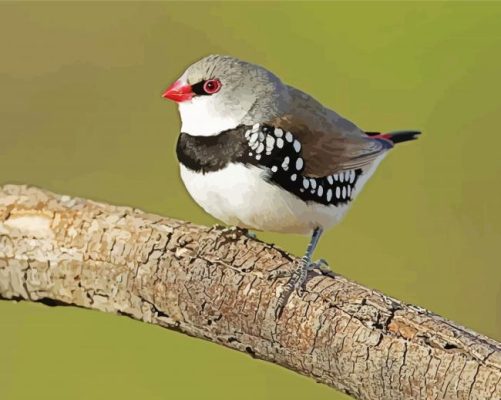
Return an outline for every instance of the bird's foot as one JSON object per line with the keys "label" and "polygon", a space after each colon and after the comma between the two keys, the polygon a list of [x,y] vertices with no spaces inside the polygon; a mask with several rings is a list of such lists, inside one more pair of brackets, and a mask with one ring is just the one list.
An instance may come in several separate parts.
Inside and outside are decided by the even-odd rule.
{"label": "bird's foot", "polygon": [[304,295],[305,284],[307,280],[308,272],[316,270],[323,274],[330,272],[330,269],[326,268],[329,264],[323,259],[313,262],[303,258],[294,270],[277,269],[277,270],[271,272],[269,278],[273,280],[283,277],[289,277],[289,281],[285,284],[277,302],[277,306],[275,312],[275,318],[279,318],[289,298],[294,291],[300,296]]}
{"label": "bird's foot", "polygon": [[330,268],[328,268],[329,264],[328,263],[325,259],[320,259],[318,260],[310,263],[309,266],[309,271],[318,270],[321,274],[326,274],[331,272]]}
{"label": "bird's foot", "polygon": [[[306,264],[306,268],[307,272],[316,270],[323,274],[333,273],[328,267],[328,262],[324,259],[320,259],[316,261]],[[274,280],[285,277],[290,277],[295,274],[295,270],[291,271],[290,269],[284,268],[278,268],[278,269],[271,271],[267,278],[270,280]],[[303,261],[301,261],[300,264],[303,265]]]}

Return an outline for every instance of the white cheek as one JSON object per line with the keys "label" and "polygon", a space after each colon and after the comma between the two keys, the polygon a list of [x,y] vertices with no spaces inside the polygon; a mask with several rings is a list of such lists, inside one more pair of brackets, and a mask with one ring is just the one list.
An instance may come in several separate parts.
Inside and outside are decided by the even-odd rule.
{"label": "white cheek", "polygon": [[213,107],[213,100],[208,96],[204,97],[194,98],[193,100],[179,103],[179,108],[182,124],[181,131],[194,136],[211,136],[219,134],[223,131],[235,128],[241,123],[241,115],[231,116],[226,113],[222,113]]}

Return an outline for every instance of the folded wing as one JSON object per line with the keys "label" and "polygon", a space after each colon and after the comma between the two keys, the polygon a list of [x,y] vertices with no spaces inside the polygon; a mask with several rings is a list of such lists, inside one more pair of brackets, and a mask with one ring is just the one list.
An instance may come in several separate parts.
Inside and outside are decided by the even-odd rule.
{"label": "folded wing", "polygon": [[305,163],[304,175],[314,177],[322,177],[349,170],[366,167],[384,152],[392,147],[392,143],[386,139],[372,138],[367,135],[355,125],[335,112],[324,107],[310,96],[289,86],[291,97],[291,103],[288,108],[291,111],[268,122],[271,125],[293,133],[302,145],[302,153]]}

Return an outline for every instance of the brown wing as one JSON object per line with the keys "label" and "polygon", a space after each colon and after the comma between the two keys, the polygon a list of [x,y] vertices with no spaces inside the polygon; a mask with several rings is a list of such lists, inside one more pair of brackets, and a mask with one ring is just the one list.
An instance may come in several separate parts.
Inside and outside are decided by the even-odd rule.
{"label": "brown wing", "polygon": [[305,163],[305,175],[315,177],[327,176],[338,172],[366,166],[391,146],[383,141],[372,139],[356,126],[333,111],[326,108],[309,96],[299,90],[289,87],[292,99],[290,107],[290,113],[274,118],[269,124],[290,132],[300,141],[302,148],[301,153]]}

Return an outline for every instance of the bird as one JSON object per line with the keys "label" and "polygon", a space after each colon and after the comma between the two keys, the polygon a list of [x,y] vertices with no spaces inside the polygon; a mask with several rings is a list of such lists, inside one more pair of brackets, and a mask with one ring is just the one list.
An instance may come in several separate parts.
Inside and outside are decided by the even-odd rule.
{"label": "bird", "polygon": [[322,234],[341,220],[382,160],[396,144],[416,139],[421,132],[417,130],[408,130],[385,133],[374,131],[367,132],[333,110],[325,106],[308,94],[283,82],[279,77],[264,67],[226,55],[209,55],[193,63],[163,92],[162,96],[177,103],[181,122],[181,127],[176,147],[181,179],[192,199],[209,214],[228,225],[251,230],[310,235],[310,241],[303,256],[294,268],[277,302],[276,316],[280,316],[293,290],[301,293],[309,271],[321,267],[321,262],[314,262],[312,257]]}

